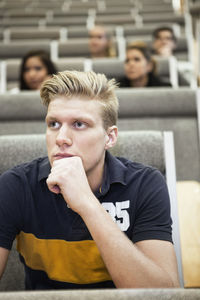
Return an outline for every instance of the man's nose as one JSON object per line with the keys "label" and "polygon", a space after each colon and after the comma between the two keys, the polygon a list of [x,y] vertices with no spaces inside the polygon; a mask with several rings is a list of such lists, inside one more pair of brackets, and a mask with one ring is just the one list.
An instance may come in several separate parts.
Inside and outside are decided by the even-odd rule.
{"label": "man's nose", "polygon": [[59,130],[56,138],[56,144],[61,147],[61,146],[65,145],[70,146],[72,145],[72,134],[71,130],[68,126],[64,125],[62,125]]}

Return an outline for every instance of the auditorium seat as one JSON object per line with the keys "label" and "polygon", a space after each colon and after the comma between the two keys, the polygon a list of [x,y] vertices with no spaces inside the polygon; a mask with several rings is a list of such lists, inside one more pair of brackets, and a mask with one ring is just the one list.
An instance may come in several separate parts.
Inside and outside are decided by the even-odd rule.
{"label": "auditorium seat", "polygon": [[155,13],[153,14],[165,13],[169,13],[173,14],[174,13],[174,9],[172,3],[168,2],[163,2],[162,4],[160,3],[156,3],[156,5],[152,5],[152,3],[151,2],[147,3],[146,2],[144,6],[142,3],[142,1],[141,0],[139,10],[138,12],[142,14]]}
{"label": "auditorium seat", "polygon": [[[123,35],[125,38],[129,36],[135,37],[134,38],[134,39],[138,37],[140,38],[144,36],[149,36],[147,37],[151,38],[153,32],[157,27],[158,29],[158,25],[153,23],[153,24],[144,25],[140,27],[137,27],[133,25],[123,25],[122,27],[123,31]],[[171,27],[174,31],[177,37],[181,36],[180,35],[180,25],[179,25],[175,23],[167,23],[169,24],[164,23],[163,24],[159,24],[159,26],[167,26]]]}
{"label": "auditorium seat", "polygon": [[141,13],[142,18],[143,22],[143,24],[158,23],[159,26],[159,23],[165,23],[163,22],[172,23],[176,23],[182,26],[186,25],[185,24],[185,21],[184,16],[180,15],[181,14],[177,15],[170,13],[161,13],[157,14],[151,13],[147,13],[143,14]]}
{"label": "auditorium seat", "polygon": [[195,180],[199,181],[200,177],[200,152],[199,143],[196,98],[196,91],[189,88],[184,88],[174,89],[164,88],[150,89],[118,89],[117,93],[119,100],[119,115],[118,126],[120,130],[142,130],[146,129],[153,130],[170,130],[174,132],[176,162],[177,180]]}
{"label": "auditorium seat", "polygon": [[61,34],[62,30],[60,27],[50,27],[50,26],[46,28],[38,28],[36,31],[36,28],[32,27],[21,27],[23,28],[17,27],[18,28],[12,27],[8,28],[5,32],[6,37],[6,41],[25,40],[40,40],[38,39],[47,40],[58,40],[61,38]]}
{"label": "auditorium seat", "polygon": [[39,92],[28,91],[26,92],[22,92],[18,94],[13,95],[8,93],[1,95],[0,100],[0,135],[15,134],[23,134],[40,133],[44,133],[46,129],[45,120],[46,113],[46,109],[41,103]]}
{"label": "auditorium seat", "polygon": [[27,43],[26,41],[22,42],[17,41],[9,43],[0,43],[0,60],[11,58],[22,58],[28,51],[33,50],[37,50],[39,49],[44,50],[50,53],[50,44],[48,41],[44,41],[38,40],[40,41],[30,41]]}
{"label": "auditorium seat", "polygon": [[74,38],[63,42],[58,42],[58,52],[57,56],[58,58],[65,57],[89,57],[89,54],[88,39],[84,38]]}
{"label": "auditorium seat", "polygon": [[72,25],[86,26],[87,22],[87,16],[83,16],[77,17],[69,16],[71,17],[56,17],[50,20],[46,20],[45,24],[47,25],[45,26],[63,26],[61,27]]}
{"label": "auditorium seat", "polygon": [[10,17],[12,18],[6,18],[1,20],[0,24],[2,28],[6,28],[16,26],[25,26],[23,27],[32,26],[39,26],[40,22],[40,18],[36,17],[18,18],[14,18]]}
{"label": "auditorium seat", "polygon": [[20,69],[21,59],[10,59],[0,62],[0,65],[1,79],[4,89],[2,92],[4,92],[9,91],[18,87],[19,85],[19,79]]}
{"label": "auditorium seat", "polygon": [[126,24],[134,24],[135,22],[134,14],[133,16],[130,12],[129,14],[113,15],[107,16],[109,15],[96,16],[95,21],[98,24],[111,25],[113,24],[117,26],[117,25]]}
{"label": "auditorium seat", "polygon": [[91,300],[89,299],[102,300],[108,299],[111,300],[142,300],[158,300],[173,299],[180,300],[184,299],[191,300],[198,300],[200,296],[200,291],[197,289],[181,289],[175,288],[177,289],[115,289],[111,290],[107,289],[101,290],[80,290],[50,291],[35,291],[12,293],[14,292],[8,292],[0,293],[0,300],[41,300],[39,299],[58,300]]}
{"label": "auditorium seat", "polygon": [[88,29],[86,27],[74,25],[75,26],[69,26],[66,28],[67,32],[67,38],[88,38]]}
{"label": "auditorium seat", "polygon": [[[56,58],[66,57],[82,57],[89,58],[90,56],[90,54],[88,42],[88,38],[72,38],[65,41],[58,41],[57,44],[55,40],[54,42],[56,47],[57,45],[57,54]],[[117,40],[113,39],[113,43],[116,50],[117,52],[117,49],[118,45]]]}
{"label": "auditorium seat", "polygon": [[71,70],[84,71],[85,65],[85,60],[84,58],[80,58],[76,57],[78,58],[59,58],[58,60],[54,61],[54,63],[58,72],[59,71]]}

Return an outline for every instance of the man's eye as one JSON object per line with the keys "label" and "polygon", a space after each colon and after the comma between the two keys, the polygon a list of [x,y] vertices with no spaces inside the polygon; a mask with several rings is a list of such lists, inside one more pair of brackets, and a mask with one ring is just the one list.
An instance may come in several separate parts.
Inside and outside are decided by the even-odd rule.
{"label": "man's eye", "polygon": [[59,128],[60,124],[59,123],[55,121],[51,121],[51,123],[50,121],[48,125],[51,129],[52,128],[56,129]]}
{"label": "man's eye", "polygon": [[74,121],[74,127],[80,129],[86,128],[86,124],[85,123],[80,121],[76,121],[75,123]]}

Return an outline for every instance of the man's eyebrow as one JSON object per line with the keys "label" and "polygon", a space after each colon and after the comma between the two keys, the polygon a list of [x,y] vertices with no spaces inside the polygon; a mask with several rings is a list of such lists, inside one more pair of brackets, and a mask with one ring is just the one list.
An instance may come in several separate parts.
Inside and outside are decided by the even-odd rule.
{"label": "man's eyebrow", "polygon": [[[91,122],[94,123],[95,121],[96,120],[92,117],[87,115],[79,115],[75,116],[70,116],[69,118],[74,121],[78,120],[87,122]],[[59,116],[53,115],[46,115],[45,121],[46,119],[46,121],[49,120],[47,121],[55,120],[59,119]]]}
{"label": "man's eyebrow", "polygon": [[48,120],[49,121],[57,119],[56,116],[46,115],[45,120],[47,121]]}

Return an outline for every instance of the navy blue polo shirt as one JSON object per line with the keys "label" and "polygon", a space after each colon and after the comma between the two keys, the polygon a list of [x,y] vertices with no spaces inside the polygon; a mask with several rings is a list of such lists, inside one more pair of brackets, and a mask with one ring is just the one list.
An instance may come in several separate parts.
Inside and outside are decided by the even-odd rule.
{"label": "navy blue polo shirt", "polygon": [[[68,207],[61,194],[57,195],[49,191],[46,182],[50,169],[48,157],[35,159],[31,162],[17,166],[1,175],[0,180],[0,246],[11,250],[13,240],[17,237],[17,248],[25,267],[26,279],[26,289],[106,288],[115,287],[101,257],[97,247],[81,217]],[[130,161],[126,159],[114,157],[107,151],[105,162],[104,177],[101,189],[95,193],[100,202],[125,234],[135,243],[142,240],[151,239],[165,240],[172,242],[171,231],[170,205],[168,192],[165,180],[159,171],[154,168]]]}

